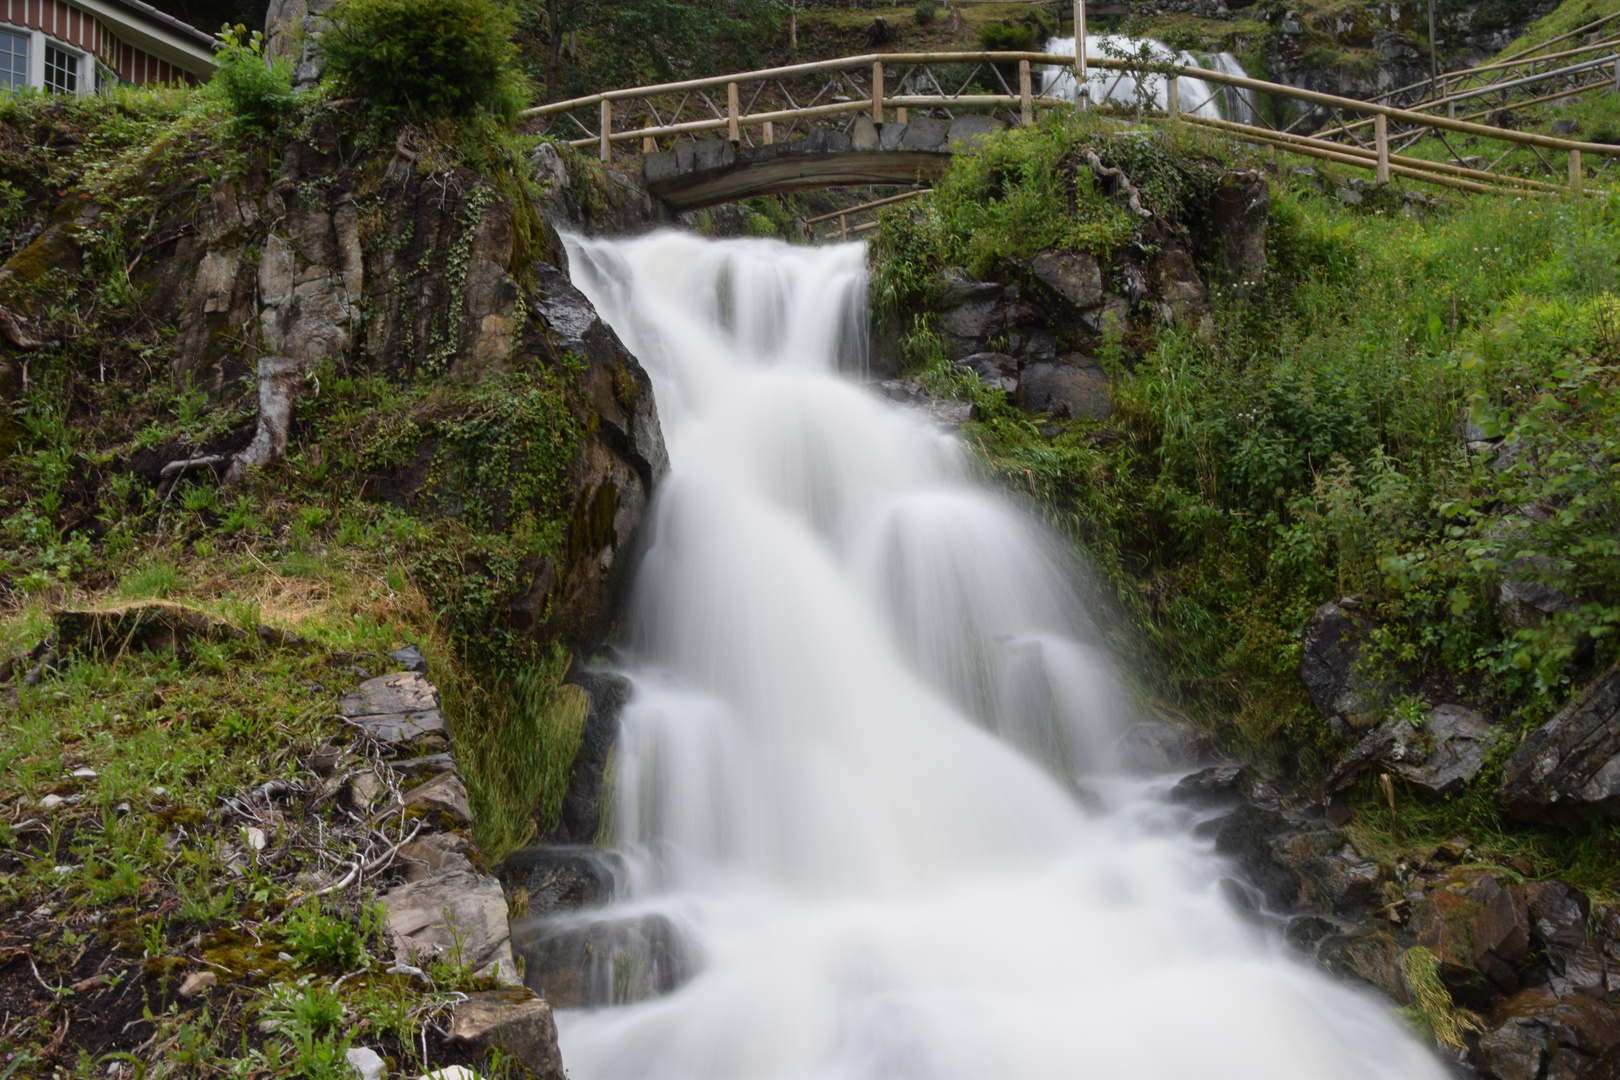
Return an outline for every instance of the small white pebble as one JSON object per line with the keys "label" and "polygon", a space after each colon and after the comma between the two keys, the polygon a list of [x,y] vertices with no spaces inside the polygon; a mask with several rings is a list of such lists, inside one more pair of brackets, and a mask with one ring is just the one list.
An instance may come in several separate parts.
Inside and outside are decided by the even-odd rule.
{"label": "small white pebble", "polygon": [[156,796],[166,798],[169,794],[168,790],[163,787],[159,786],[151,788],[151,793]]}
{"label": "small white pebble", "polygon": [[72,872],[75,868],[73,865],[57,865],[53,867],[53,873],[58,874],[67,874]]}
{"label": "small white pebble", "polygon": [[115,811],[120,814],[126,814],[130,812],[132,808],[130,803],[126,802],[121,802],[115,805]]}
{"label": "small white pebble", "polygon": [[263,851],[267,844],[267,839],[263,830],[257,827],[250,826],[243,829],[244,843],[254,851]]}
{"label": "small white pebble", "polygon": [[40,799],[39,804],[42,809],[49,810],[54,809],[64,804],[66,800],[56,794],[51,794]]}
{"label": "small white pebble", "polygon": [[96,770],[86,767],[82,767],[72,771],[70,775],[76,779],[95,779],[99,776]]}
{"label": "small white pebble", "polygon": [[296,958],[283,951],[277,954],[279,960],[285,963],[296,963]]}

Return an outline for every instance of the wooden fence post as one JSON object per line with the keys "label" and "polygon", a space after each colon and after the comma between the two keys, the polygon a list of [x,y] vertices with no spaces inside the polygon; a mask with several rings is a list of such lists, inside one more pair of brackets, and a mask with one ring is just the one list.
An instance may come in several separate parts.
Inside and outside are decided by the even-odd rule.
{"label": "wooden fence post", "polygon": [[839,220],[840,224],[840,236],[841,240],[847,241],[848,236],[847,219],[847,214],[840,214]]}
{"label": "wooden fence post", "polygon": [[1382,113],[1377,113],[1374,118],[1375,136],[1377,156],[1376,171],[1376,179],[1378,183],[1386,183],[1390,180],[1389,157],[1389,147],[1387,127],[1387,117]]}
{"label": "wooden fence post", "polygon": [[908,124],[908,108],[903,106],[897,108],[897,122],[903,126]]}
{"label": "wooden fence post", "polygon": [[1083,110],[1089,109],[1089,96],[1087,62],[1085,51],[1085,15],[1084,0],[1074,0],[1075,56],[1077,87],[1077,102]]}
{"label": "wooden fence post", "polygon": [[[642,147],[643,153],[653,153],[657,151],[657,143],[656,139],[650,136],[644,136],[642,142]],[[653,125],[650,119],[644,124],[644,128],[651,128]]]}
{"label": "wooden fence post", "polygon": [[1033,122],[1032,85],[1030,62],[1022,59],[1019,63],[1019,85],[1021,116],[1022,126],[1031,126]]}
{"label": "wooden fence post", "polygon": [[729,82],[727,88],[728,128],[730,141],[736,143],[740,141],[739,110],[739,96],[738,87],[735,82]]}
{"label": "wooden fence post", "polygon": [[1578,148],[1568,151],[1569,182],[1572,195],[1578,199],[1582,196],[1584,187],[1584,177],[1581,152]]}
{"label": "wooden fence post", "polygon": [[879,125],[884,124],[883,98],[884,84],[884,75],[882,62],[878,61],[873,63],[872,76],[872,116],[874,124]]}
{"label": "wooden fence post", "polygon": [[1172,121],[1179,119],[1178,78],[1174,74],[1166,75],[1166,111],[1168,119]]}
{"label": "wooden fence post", "polygon": [[766,145],[774,144],[774,131],[773,122],[767,120],[763,125],[763,138]]}
{"label": "wooden fence post", "polygon": [[600,133],[599,156],[601,161],[606,162],[611,161],[611,144],[610,139],[612,119],[612,110],[611,103],[604,99],[600,106]]}

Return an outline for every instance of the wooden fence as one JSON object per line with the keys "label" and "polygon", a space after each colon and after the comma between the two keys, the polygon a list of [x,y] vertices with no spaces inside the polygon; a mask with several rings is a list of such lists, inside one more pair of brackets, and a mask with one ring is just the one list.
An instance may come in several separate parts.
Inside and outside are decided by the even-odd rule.
{"label": "wooden fence", "polygon": [[[851,122],[863,112],[879,127],[890,117],[907,124],[908,112],[950,116],[961,110],[995,113],[1016,124],[1032,124],[1038,109],[1072,108],[1075,104],[1035,92],[1036,70],[1072,67],[1075,57],[1034,52],[951,52],[871,54],[730,75],[609,91],[526,110],[525,116],[545,119],[555,135],[561,125],[572,124],[579,132],[570,145],[596,148],[603,160],[612,160],[615,150],[653,152],[668,141],[721,131],[735,144],[769,143],[792,138],[817,121]],[[1585,158],[1620,157],[1620,147],[1476,123],[1471,119],[1343,97],[1211,70],[1170,64],[1141,65],[1115,58],[1087,57],[1089,67],[1174,78],[1185,77],[1301,102],[1338,114],[1358,114],[1366,119],[1334,131],[1349,142],[1279,130],[1268,124],[1249,125],[1177,113],[1177,94],[1170,94],[1168,120],[1184,119],[1245,141],[1371,170],[1381,182],[1395,175],[1468,191],[1511,190],[1522,193],[1583,192],[1585,185]],[[1458,160],[1453,164],[1403,154],[1391,145],[1391,126],[1413,132],[1454,133],[1568,155],[1567,186],[1505,175]],[[982,93],[986,79],[1004,92]],[[1358,133],[1368,125],[1372,128],[1370,145]],[[1438,108],[1444,99],[1422,103],[1422,109]],[[1582,64],[1620,60],[1588,57]]]}

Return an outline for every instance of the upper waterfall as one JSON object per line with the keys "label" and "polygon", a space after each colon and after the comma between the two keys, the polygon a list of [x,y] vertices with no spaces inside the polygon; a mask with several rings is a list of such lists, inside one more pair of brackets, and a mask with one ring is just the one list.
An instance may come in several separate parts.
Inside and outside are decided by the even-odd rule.
{"label": "upper waterfall", "polygon": [[[1148,73],[1143,78],[1141,92],[1146,106],[1165,111],[1171,87],[1175,88],[1178,111],[1254,125],[1259,115],[1256,98],[1252,90],[1235,88],[1184,75],[1169,79],[1162,74]],[[1217,71],[1226,74],[1243,75],[1247,74],[1234,56],[1225,52],[1201,55],[1173,49],[1159,41],[1114,34],[1086,34],[1086,57],[1099,58],[1134,53],[1145,43],[1153,62],[1174,64]],[[1094,67],[1087,72],[1088,95],[1094,103],[1109,100],[1128,107],[1136,107],[1138,92],[1136,80],[1130,73]],[[1046,96],[1078,101],[1075,73],[1071,66],[1048,66],[1042,69]],[[1075,38],[1050,38],[1044,49],[1049,54],[1074,56]]]}
{"label": "upper waterfall", "polygon": [[673,467],[658,496],[632,600],[628,672],[636,684],[613,763],[614,841],[632,862],[634,889],[617,911],[667,916],[689,939],[697,973],[675,993],[623,1007],[558,1013],[564,1057],[573,1076],[813,1077],[928,1076],[1440,1077],[1439,1066],[1384,1007],[1279,954],[1222,899],[1219,866],[1142,781],[1119,777],[1112,748],[1130,718],[1129,698],[1082,602],[1082,568],[1013,504],[976,483],[958,441],[920,418],[892,409],[843,372],[860,365],[865,331],[864,247],[810,248],[664,232],[625,241],[566,238],[573,280],[652,374]]}

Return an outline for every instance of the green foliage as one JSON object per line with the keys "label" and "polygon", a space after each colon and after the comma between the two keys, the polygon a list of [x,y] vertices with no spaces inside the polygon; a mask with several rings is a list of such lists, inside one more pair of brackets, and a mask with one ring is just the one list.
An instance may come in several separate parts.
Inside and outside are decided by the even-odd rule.
{"label": "green foliage", "polygon": [[975,154],[960,156],[929,198],[882,209],[873,260],[873,297],[875,309],[887,313],[930,304],[946,267],[960,267],[976,277],[993,274],[1007,263],[1055,248],[1108,254],[1131,240],[1140,223],[1116,197],[1105,195],[1084,157],[1089,150],[1106,166],[1123,168],[1139,189],[1145,204],[1165,220],[1177,221],[1186,206],[1199,203],[1219,175],[1207,164],[1230,152],[1201,134],[1183,130],[1123,136],[1089,116],[1054,109],[1032,127],[1010,129],[985,142]]}
{"label": "green foliage", "polygon": [[590,701],[579,687],[561,683],[572,659],[566,649],[557,648],[489,690],[471,685],[444,687],[464,717],[455,730],[458,755],[475,815],[480,848],[494,861],[555,827]]}
{"label": "green foliage", "polygon": [[914,9],[914,17],[917,25],[926,27],[935,20],[937,12],[936,5],[930,0],[921,0]]}
{"label": "green foliage", "polygon": [[244,25],[223,29],[218,35],[219,45],[216,51],[217,68],[209,84],[210,90],[221,95],[235,116],[234,124],[240,130],[273,127],[276,121],[293,110],[292,65],[285,59],[273,59],[265,56],[263,35],[257,29],[249,36]]}
{"label": "green foliage", "polygon": [[[543,74],[549,99],[555,100],[608,88],[757,68],[759,44],[773,40],[780,30],[787,4],[779,0],[559,0],[553,5],[534,5],[524,22],[524,37],[533,42],[528,51],[536,57],[546,57]],[[565,51],[562,43],[572,34],[576,46]],[[557,25],[552,27],[549,13],[555,11]]]}
{"label": "green foliage", "polygon": [[979,41],[982,48],[988,51],[1032,51],[1036,45],[1037,33],[1033,27],[1004,22],[981,25],[979,32]]}
{"label": "green foliage", "polygon": [[340,0],[327,12],[328,27],[319,40],[328,75],[342,93],[363,96],[379,109],[426,118],[467,116],[480,112],[500,118],[511,118],[527,103],[528,87],[518,68],[512,36],[516,22],[515,11],[492,0]]}
{"label": "green foliage", "polygon": [[312,966],[351,971],[370,965],[371,957],[366,943],[377,936],[382,922],[381,912],[373,905],[364,905],[355,917],[314,900],[298,906],[288,915],[282,932],[285,940],[295,948],[302,962]]}

